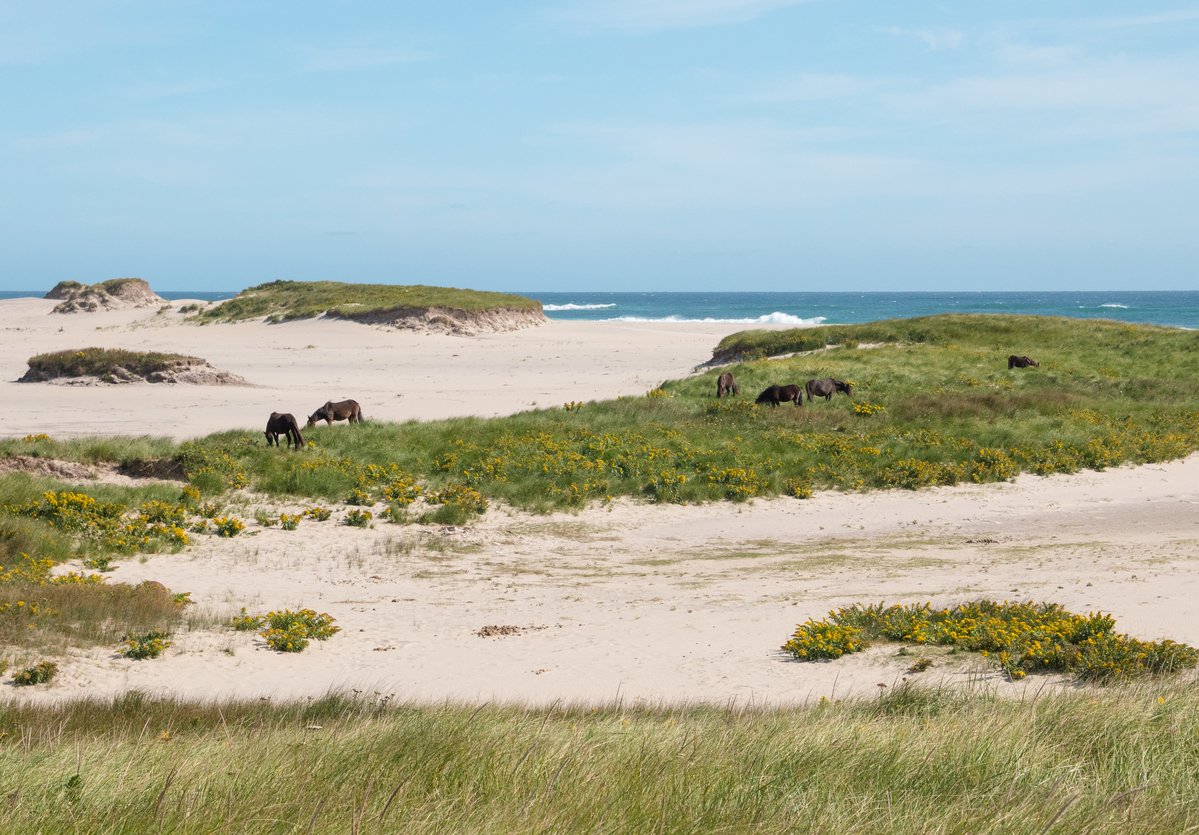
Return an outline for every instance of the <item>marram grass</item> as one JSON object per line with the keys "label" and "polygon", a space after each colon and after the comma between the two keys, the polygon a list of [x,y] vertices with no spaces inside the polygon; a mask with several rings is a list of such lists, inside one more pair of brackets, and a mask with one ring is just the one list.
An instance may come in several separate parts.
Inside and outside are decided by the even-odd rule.
{"label": "marram grass", "polygon": [[526,709],[490,706],[387,706],[333,697],[301,704],[190,704],[131,695],[112,702],[0,708],[0,775],[5,801],[5,826],[13,831],[302,833],[306,832],[640,832],[1135,833],[1183,832],[1199,825],[1199,692],[1190,681],[1011,699],[956,695],[901,686],[876,699],[773,710],[742,710],[698,707]]}

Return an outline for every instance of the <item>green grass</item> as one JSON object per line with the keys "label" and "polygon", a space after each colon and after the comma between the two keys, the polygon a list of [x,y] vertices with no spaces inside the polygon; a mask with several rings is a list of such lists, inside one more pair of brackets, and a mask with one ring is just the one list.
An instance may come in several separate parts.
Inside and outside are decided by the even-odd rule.
{"label": "green grass", "polygon": [[[1048,474],[1181,458],[1199,448],[1199,333],[1110,322],[1031,317],[953,315],[839,328],[838,340],[861,345],[889,332],[911,338],[870,348],[850,347],[776,360],[749,360],[732,368],[745,394],[717,401],[714,396],[716,371],[664,384],[658,396],[629,397],[490,419],[466,418],[420,423],[379,423],[317,429],[308,435],[315,447],[298,456],[278,456],[252,431],[221,432],[171,449],[191,481],[209,494],[244,485],[270,494],[364,503],[387,500],[384,491],[395,478],[415,479],[425,492],[470,487],[484,497],[538,513],[626,496],[657,502],[740,501],[757,496],[808,495],[815,489],[857,490],[1006,480],[1021,472]],[[854,382],[854,396],[778,408],[754,405],[754,394],[769,385],[830,376]],[[50,441],[30,441],[41,455],[71,457],[84,450]],[[1008,370],[1005,357],[1015,351],[1039,358],[1041,368]]]}
{"label": "green grass", "polygon": [[[1027,317],[949,316],[920,320],[924,341],[837,350],[779,360],[754,360],[733,367],[745,395],[717,401],[714,397],[715,372],[664,384],[666,396],[632,397],[491,419],[463,419],[401,424],[372,423],[342,431],[313,431],[314,451],[290,458],[271,454],[251,432],[221,433],[196,442],[189,454],[224,455],[252,486],[270,493],[341,500],[364,483],[366,465],[393,466],[432,488],[460,481],[488,497],[534,511],[574,506],[623,495],[668,502],[739,500],[761,495],[804,494],[810,489],[870,489],[1005,480],[1023,471],[1047,474],[1179,458],[1199,448],[1199,335],[1184,331],[1112,323]],[[797,382],[830,375],[855,383],[854,397],[776,408],[754,405],[754,394],[771,383]],[[1041,368],[1007,370],[1006,357],[1014,348],[1041,358]],[[857,332],[864,342],[883,326],[870,324]],[[869,417],[856,412],[868,405],[874,408]]]}
{"label": "green grass", "polygon": [[311,318],[323,315],[352,319],[374,317],[394,312],[440,308],[472,312],[495,310],[540,311],[540,302],[512,294],[419,285],[360,284],[325,281],[311,282],[275,281],[246,289],[233,299],[208,307],[194,317],[199,323],[234,322],[265,317],[274,322]]}
{"label": "green grass", "polygon": [[28,359],[29,373],[40,379],[50,379],[64,377],[93,376],[102,378],[123,377],[131,374],[142,377],[155,372],[166,371],[182,365],[203,364],[203,359],[182,354],[132,351],[120,349],[90,348],[66,350],[37,355]]}
{"label": "green grass", "polygon": [[556,709],[452,706],[383,706],[337,697],[299,704],[193,704],[129,695],[112,703],[0,707],[0,761],[7,827],[14,831],[197,832],[839,832],[935,833],[1182,832],[1199,825],[1199,695],[1190,681],[1010,700],[896,687],[875,699],[766,711],[695,707]]}

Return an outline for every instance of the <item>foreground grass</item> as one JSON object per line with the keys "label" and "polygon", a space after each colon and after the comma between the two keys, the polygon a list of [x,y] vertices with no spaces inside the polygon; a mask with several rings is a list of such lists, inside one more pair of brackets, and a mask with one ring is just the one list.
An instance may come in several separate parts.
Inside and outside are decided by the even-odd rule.
{"label": "foreground grass", "polygon": [[129,696],[114,702],[0,709],[0,779],[7,828],[23,832],[68,827],[75,831],[402,832],[670,832],[777,831],[930,833],[1181,832],[1199,825],[1199,697],[1190,681],[1015,700],[961,696],[902,688],[874,700],[765,711],[704,708],[530,710],[504,707],[383,707],[334,697],[299,705],[232,704],[198,705]]}
{"label": "foreground grass", "polygon": [[540,310],[540,302],[512,294],[419,285],[356,284],[326,281],[309,282],[275,281],[246,289],[232,299],[204,309],[194,318],[200,322],[233,322],[265,317],[274,322],[317,317],[323,315],[354,318],[402,310],[441,308],[468,311],[503,310]]}

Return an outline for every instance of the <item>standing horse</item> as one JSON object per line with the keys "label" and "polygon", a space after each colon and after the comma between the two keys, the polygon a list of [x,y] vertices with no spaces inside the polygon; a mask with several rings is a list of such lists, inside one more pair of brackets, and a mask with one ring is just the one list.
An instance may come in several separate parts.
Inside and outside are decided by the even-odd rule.
{"label": "standing horse", "polygon": [[831,401],[832,395],[838,391],[852,397],[852,385],[832,378],[810,379],[805,386],[809,403],[811,402],[814,396],[824,397],[825,401]]}
{"label": "standing horse", "polygon": [[776,407],[782,402],[787,401],[794,402],[796,406],[801,406],[803,401],[803,391],[798,385],[772,385],[763,391],[755,401],[760,404],[768,403]]}
{"label": "standing horse", "polygon": [[325,420],[330,427],[334,421],[347,420],[351,423],[360,423],[363,419],[361,409],[357,401],[350,399],[338,402],[328,401],[307,418],[307,428],[311,428],[320,420]]}
{"label": "standing horse", "polygon": [[731,372],[724,372],[717,378],[717,399],[726,396],[739,395],[739,387],[735,381]]}
{"label": "standing horse", "polygon": [[1022,356],[1010,355],[1008,358],[1008,368],[1009,370],[1015,367],[1021,368],[1034,367],[1039,367],[1039,363],[1028,356]]}
{"label": "standing horse", "polygon": [[270,416],[264,433],[266,437],[268,445],[279,446],[278,438],[281,433],[286,436],[288,445],[298,451],[304,444],[296,419],[291,413],[284,413],[272,412]]}

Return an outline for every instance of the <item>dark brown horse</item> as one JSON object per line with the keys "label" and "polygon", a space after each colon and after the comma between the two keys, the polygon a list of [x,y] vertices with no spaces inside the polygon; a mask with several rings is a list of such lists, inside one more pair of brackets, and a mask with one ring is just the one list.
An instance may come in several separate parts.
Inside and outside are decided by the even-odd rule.
{"label": "dark brown horse", "polygon": [[286,436],[288,445],[298,451],[304,444],[296,418],[291,413],[284,413],[272,412],[270,416],[264,433],[266,437],[268,445],[279,446],[278,438],[281,433]]}
{"label": "dark brown horse", "polygon": [[1009,370],[1015,367],[1021,368],[1034,367],[1039,367],[1039,363],[1028,356],[1022,356],[1010,355],[1008,358],[1008,368]]}
{"label": "dark brown horse", "polygon": [[311,428],[320,420],[325,420],[330,427],[334,421],[347,420],[351,423],[360,423],[363,419],[361,409],[357,401],[350,399],[338,402],[328,401],[307,418],[307,428]]}
{"label": "dark brown horse", "polygon": [[726,396],[739,395],[739,387],[735,381],[731,372],[724,372],[717,378],[717,399]]}
{"label": "dark brown horse", "polygon": [[810,379],[805,386],[809,402],[811,402],[814,396],[824,397],[825,401],[831,401],[832,395],[838,391],[852,397],[852,385],[832,378]]}
{"label": "dark brown horse", "polygon": [[755,401],[760,404],[767,403],[777,407],[782,402],[788,401],[794,402],[797,407],[802,405],[803,390],[797,385],[772,385],[763,391]]}

